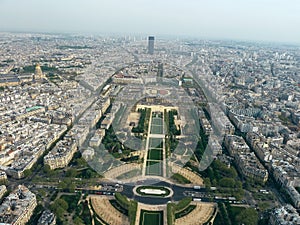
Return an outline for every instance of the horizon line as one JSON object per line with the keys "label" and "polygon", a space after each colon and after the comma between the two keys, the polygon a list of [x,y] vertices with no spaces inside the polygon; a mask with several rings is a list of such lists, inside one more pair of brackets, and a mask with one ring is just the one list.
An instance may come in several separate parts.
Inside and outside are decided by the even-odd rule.
{"label": "horizon line", "polygon": [[[258,39],[254,40],[241,38],[227,37],[212,37],[196,35],[184,34],[157,34],[149,33],[147,34],[143,32],[140,33],[136,32],[106,32],[84,31],[41,31],[31,30],[33,31],[27,30],[28,31],[22,30],[6,30],[0,29],[0,33],[9,33],[32,34],[36,34],[59,35],[79,35],[86,36],[90,35],[99,36],[138,36],[147,38],[148,36],[163,37],[162,39],[167,37],[175,39],[175,38],[184,39],[194,39],[208,41],[229,41],[238,42],[253,43],[266,45],[268,44],[275,45],[300,47],[300,42],[286,41],[270,40]],[[156,40],[160,40],[157,37]]]}

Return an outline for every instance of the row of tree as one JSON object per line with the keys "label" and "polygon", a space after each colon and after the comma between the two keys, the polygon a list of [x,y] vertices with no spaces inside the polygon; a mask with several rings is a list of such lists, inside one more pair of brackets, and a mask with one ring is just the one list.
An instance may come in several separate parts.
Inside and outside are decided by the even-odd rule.
{"label": "row of tree", "polygon": [[175,214],[187,208],[190,204],[192,200],[192,198],[191,197],[187,197],[181,200],[176,204],[177,203],[168,203],[167,206],[167,224],[169,225],[173,225],[175,222]]}
{"label": "row of tree", "polygon": [[120,206],[124,208],[126,210],[128,210],[128,215],[130,223],[130,225],[134,225],[135,223],[136,216],[137,210],[137,202],[133,200],[130,200],[125,196],[119,193],[115,193],[115,197]]}
{"label": "row of tree", "polygon": [[143,133],[145,131],[146,119],[150,120],[149,119],[150,115],[150,109],[144,108],[146,109],[138,109],[139,114],[140,112],[140,116],[139,120],[138,125],[132,128],[132,132],[135,133]]}
{"label": "row of tree", "polygon": [[181,133],[180,127],[178,130],[176,125],[175,122],[175,116],[178,116],[178,114],[177,110],[171,110],[169,111],[168,112],[168,123],[169,131],[169,135],[172,136],[180,135]]}

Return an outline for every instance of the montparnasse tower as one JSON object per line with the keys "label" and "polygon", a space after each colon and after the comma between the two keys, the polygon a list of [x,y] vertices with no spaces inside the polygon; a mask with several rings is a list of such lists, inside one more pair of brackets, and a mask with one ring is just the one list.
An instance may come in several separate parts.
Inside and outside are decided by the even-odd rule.
{"label": "montparnasse tower", "polygon": [[35,74],[34,72],[35,78],[36,79],[41,79],[45,78],[45,76],[42,71],[40,64],[37,64],[35,68]]}

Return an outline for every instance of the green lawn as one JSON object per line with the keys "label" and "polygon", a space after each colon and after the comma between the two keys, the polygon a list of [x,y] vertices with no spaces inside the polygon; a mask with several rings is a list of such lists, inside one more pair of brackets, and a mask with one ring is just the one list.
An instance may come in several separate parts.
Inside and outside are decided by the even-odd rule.
{"label": "green lawn", "polygon": [[153,134],[163,134],[163,119],[158,117],[152,117],[151,128],[150,133]]}
{"label": "green lawn", "polygon": [[158,125],[162,126],[163,125],[163,121],[162,118],[152,117],[152,125]]}
{"label": "green lawn", "polygon": [[148,160],[147,162],[146,175],[162,176],[162,164],[158,161],[152,161]]}
{"label": "green lawn", "polygon": [[160,149],[149,149],[148,151],[148,155],[147,159],[152,160],[162,160],[163,156],[163,151]]}
{"label": "green lawn", "polygon": [[150,133],[153,134],[163,134],[163,126],[157,125],[153,125],[152,123]]}
{"label": "green lawn", "polygon": [[141,210],[140,223],[140,225],[163,225],[163,212],[161,211],[151,211]]}
{"label": "green lawn", "polygon": [[152,148],[158,148],[162,149],[163,147],[163,138],[149,138],[149,149]]}

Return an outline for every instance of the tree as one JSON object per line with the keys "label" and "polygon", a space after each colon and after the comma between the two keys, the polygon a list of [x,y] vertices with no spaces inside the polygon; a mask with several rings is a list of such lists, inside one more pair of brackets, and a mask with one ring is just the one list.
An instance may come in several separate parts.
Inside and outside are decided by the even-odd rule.
{"label": "tree", "polygon": [[76,192],[75,191],[76,185],[72,183],[71,182],[68,186],[68,191],[72,193]]}
{"label": "tree", "polygon": [[72,177],[72,178],[76,176],[77,174],[77,170],[73,168],[70,168],[66,173],[66,177]]}
{"label": "tree", "polygon": [[258,214],[256,210],[252,208],[248,208],[242,211],[237,215],[235,219],[238,223],[239,224],[252,225],[256,225],[258,222]]}
{"label": "tree", "polygon": [[45,197],[47,194],[45,190],[43,189],[42,188],[39,192],[41,196]]}
{"label": "tree", "polygon": [[209,189],[211,188],[211,183],[209,178],[204,178],[204,183],[206,188]]}
{"label": "tree", "polygon": [[235,183],[235,187],[239,189],[242,189],[242,182],[240,181],[236,181]]}
{"label": "tree", "polygon": [[211,182],[211,183],[213,186],[217,186],[217,180],[215,179],[214,178]]}
{"label": "tree", "polygon": [[87,163],[86,162],[84,159],[84,158],[81,157],[81,158],[76,159],[76,164],[79,166],[86,166]]}
{"label": "tree", "polygon": [[226,172],[228,177],[232,178],[236,178],[238,175],[236,171],[233,167],[229,168],[226,168],[225,172]]}
{"label": "tree", "polygon": [[68,203],[64,200],[60,198],[60,199],[55,200],[54,204],[55,206],[59,206],[65,210],[69,209],[68,208]]}
{"label": "tree", "polygon": [[28,176],[32,175],[32,171],[30,169],[26,169],[24,172],[24,176],[26,177],[30,177]]}
{"label": "tree", "polygon": [[48,175],[51,171],[51,169],[49,165],[45,164],[43,168],[44,173],[46,173]]}
{"label": "tree", "polygon": [[58,188],[63,190],[67,188],[67,184],[63,181],[62,181],[58,184]]}
{"label": "tree", "polygon": [[63,215],[68,208],[68,203],[62,199],[59,199],[55,200],[53,204],[50,205],[50,209],[55,213],[57,217],[62,218]]}
{"label": "tree", "polygon": [[223,187],[225,187],[234,188],[235,186],[235,180],[232,178],[223,178],[219,181],[219,185]]}
{"label": "tree", "polygon": [[84,224],[84,223],[80,217],[79,219],[78,215],[74,220],[75,221],[73,221],[75,225],[80,225]]}
{"label": "tree", "polygon": [[93,176],[93,172],[89,169],[85,170],[84,170],[82,174],[83,178],[88,179],[92,178]]}
{"label": "tree", "polygon": [[50,177],[54,176],[59,172],[56,170],[51,170],[50,166],[45,164],[43,168],[44,173],[48,176]]}

